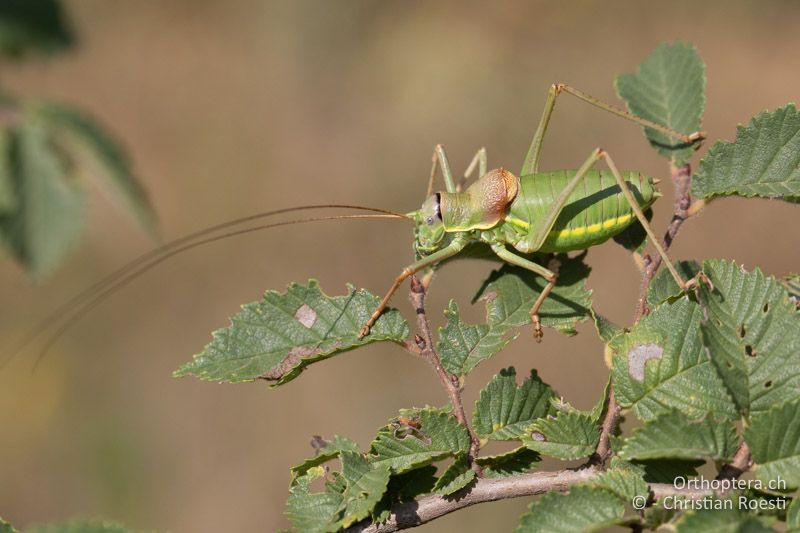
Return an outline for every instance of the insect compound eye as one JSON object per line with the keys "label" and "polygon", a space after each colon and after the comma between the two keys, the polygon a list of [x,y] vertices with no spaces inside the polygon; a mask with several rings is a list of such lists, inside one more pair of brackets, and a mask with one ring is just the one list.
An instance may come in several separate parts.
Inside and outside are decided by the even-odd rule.
{"label": "insect compound eye", "polygon": [[433,225],[434,221],[434,218],[430,216],[426,218],[426,224],[429,225]]}

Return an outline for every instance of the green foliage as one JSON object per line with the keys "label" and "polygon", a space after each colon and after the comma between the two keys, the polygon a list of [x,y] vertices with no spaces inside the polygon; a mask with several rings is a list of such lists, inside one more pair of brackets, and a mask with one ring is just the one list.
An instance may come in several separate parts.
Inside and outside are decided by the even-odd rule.
{"label": "green foliage", "polygon": [[379,465],[371,463],[358,453],[350,451],[342,451],[340,455],[342,466],[342,476],[347,486],[342,495],[342,502],[337,512],[341,518],[334,524],[335,529],[345,528],[369,516],[371,511],[381,499],[388,485],[390,474],[388,466],[384,464]]}
{"label": "green foliage", "polygon": [[534,422],[526,429],[526,433],[523,437],[523,442],[527,447],[544,455],[566,460],[576,459],[589,456],[593,453],[597,445],[600,434],[597,424],[589,414],[576,411],[561,411],[554,417],[540,418]]}
{"label": "green foliage", "polygon": [[764,533],[773,531],[758,519],[742,512],[736,508],[735,502],[732,509],[704,509],[688,513],[677,522],[676,532],[681,533],[706,533],[711,531],[721,533]]}
{"label": "green foliage", "polygon": [[63,50],[71,46],[74,38],[66,23],[64,15],[57,0],[3,0],[0,4],[0,54],[16,58],[32,52],[45,53],[51,53]]}
{"label": "green foliage", "polygon": [[[142,187],[133,174],[130,161],[114,137],[83,111],[64,105],[18,99],[0,90],[0,109],[4,118],[0,127],[0,244],[36,279],[50,274],[74,244],[82,228],[86,209],[87,177],[94,177],[99,184],[109,186],[148,231],[154,233],[155,223],[152,208]],[[54,0],[4,0],[0,5],[0,54],[17,58],[34,52],[47,53],[67,49],[74,39],[65,23],[59,3]]]}
{"label": "green foliage", "polygon": [[16,208],[0,215],[0,238],[12,254],[36,277],[43,277],[51,271],[71,246],[83,226],[83,216],[85,209],[85,192],[76,179],[73,165],[54,149],[50,139],[47,125],[37,118],[30,118],[13,132],[12,148],[4,154],[10,159],[6,164],[14,171],[12,182]]}
{"label": "green foliage", "polygon": [[649,497],[649,490],[648,485],[641,473],[631,468],[620,468],[607,470],[586,483],[587,486],[603,488],[612,492],[625,501],[632,501],[635,496],[645,497]]}
{"label": "green foliage", "polygon": [[367,337],[358,339],[359,332],[380,300],[365,290],[348,286],[348,295],[331,298],[322,292],[316,280],[310,280],[307,285],[292,283],[284,294],[268,290],[262,300],[244,305],[241,312],[231,318],[231,327],[213,332],[212,342],[190,362],[184,365],[175,372],[176,377],[192,374],[206,380],[236,382],[249,381],[259,378],[281,385],[297,377],[308,365],[359,346],[380,341],[402,342],[409,334],[408,325],[399,312],[390,310],[382,314]]}
{"label": "green foliage", "polygon": [[792,103],[772,111],[764,111],[753,118],[747,125],[738,127],[735,142],[718,141],[700,162],[699,170],[693,181],[692,194],[701,198],[735,195],[749,197],[778,198],[795,202],[800,200],[800,113]]}
{"label": "green foliage", "polygon": [[[673,44],[662,43],[643,61],[636,74],[624,74],[617,77],[615,83],[618,96],[625,100],[630,112],[684,134],[690,134],[699,130],[705,105],[705,66],[693,45],[678,42]],[[650,128],[645,128],[645,133],[652,146],[662,155],[670,159],[676,167],[685,164],[693,154],[695,148]]]}
{"label": "green foliage", "polygon": [[[502,268],[493,272],[483,284],[474,300],[482,299],[486,302],[488,314],[488,325],[495,330],[530,324],[530,309],[547,283],[543,278],[527,270],[505,264]],[[559,276],[556,287],[540,309],[541,325],[555,328],[568,335],[574,334],[576,324],[585,320],[590,316],[591,300],[591,291],[586,288],[585,283],[591,270],[584,261],[585,254],[572,258],[564,254],[557,254],[553,259],[558,265]]]}
{"label": "green foliage", "polygon": [[491,327],[485,324],[469,325],[460,320],[458,305],[452,299],[445,314],[448,320],[447,325],[439,329],[439,341],[437,345],[443,367],[452,374],[463,376],[470,372],[478,363],[493,356],[505,347],[505,346],[518,335],[507,336],[508,327]]}
{"label": "green foliage", "polygon": [[18,533],[18,531],[10,524],[4,520],[0,516],[0,533]]}
{"label": "green foliage", "polygon": [[469,451],[470,439],[466,429],[458,423],[455,417],[435,409],[427,408],[418,411],[417,420],[420,428],[403,431],[392,423],[380,430],[370,449],[371,461],[376,464],[384,464],[389,466],[393,473],[402,473],[450,457],[464,455]]}
{"label": "green foliage", "polygon": [[624,501],[610,491],[600,488],[577,486],[565,494],[553,492],[546,494],[529,506],[529,511],[522,517],[516,533],[566,533],[598,531],[622,522],[624,514]]}
{"label": "green foliage", "polygon": [[780,479],[784,480],[788,488],[800,488],[800,401],[793,401],[774,408],[766,412],[753,416],[750,425],[745,428],[744,437],[750,448],[753,458],[757,465],[755,471],[757,477],[765,482]]}
{"label": "green foliage", "polygon": [[335,436],[332,440],[324,444],[318,451],[317,455],[304,461],[304,462],[291,468],[292,478],[294,480],[299,476],[303,475],[311,468],[322,464],[339,456],[341,452],[346,451],[354,452],[358,453],[360,451],[357,443],[345,437]]}
{"label": "green foliage", "polygon": [[24,533],[133,533],[133,530],[121,524],[114,522],[99,520],[69,520],[71,521],[36,526],[26,529]]}
{"label": "green foliage", "polygon": [[738,444],[735,425],[730,421],[719,421],[710,416],[697,420],[688,420],[681,412],[673,411],[661,415],[643,426],[634,430],[632,436],[625,440],[625,444],[619,452],[619,457],[625,459],[649,460],[654,459],[691,459],[710,458],[716,460],[729,460],[733,455]]}
{"label": "green foliage", "polygon": [[704,262],[703,269],[714,287],[703,284],[699,292],[707,317],[702,326],[703,337],[713,362],[742,413],[765,411],[776,405],[796,398],[800,384],[800,314],[794,304],[789,301],[785,288],[774,278],[764,276],[759,269],[749,273],[734,262],[711,260]]}
{"label": "green foliage", "polygon": [[613,357],[612,381],[617,399],[623,408],[632,408],[638,418],[647,421],[674,409],[692,418],[697,418],[709,413],[721,419],[734,419],[737,415],[735,405],[703,346],[700,330],[700,323],[703,313],[700,306],[685,297],[674,302],[660,305],[633,327],[629,333],[617,337],[611,341],[610,345],[614,352]]}
{"label": "green foliage", "polygon": [[505,477],[528,472],[536,468],[537,463],[541,461],[540,454],[528,448],[523,446],[502,454],[490,456],[482,456],[477,458],[476,461],[483,469],[483,474],[485,478]]}
{"label": "green foliage", "polygon": [[475,471],[470,468],[466,455],[459,455],[455,460],[445,471],[435,484],[433,490],[437,493],[443,496],[449,495],[467,486],[475,479],[476,475]]}
{"label": "green foliage", "polygon": [[324,477],[325,473],[323,467],[313,467],[305,474],[297,479],[290,489],[286,509],[286,515],[292,523],[298,530],[311,533],[328,531],[332,529],[331,525],[338,517],[338,512],[343,501],[343,497],[340,488],[329,482],[325,482],[325,490],[321,492],[311,492],[311,484],[315,479]]}
{"label": "green foliage", "polygon": [[473,426],[480,437],[495,440],[515,440],[521,438],[530,424],[535,420],[555,412],[550,400],[556,397],[554,391],[540,380],[536,371],[532,370],[530,376],[518,387],[516,383],[516,370],[511,367],[498,373],[481,392],[476,404],[473,419]]}
{"label": "green foliage", "polygon": [[[682,295],[683,291],[678,286],[668,269],[663,268],[656,274],[651,283],[646,297],[648,305],[652,307],[667,301],[671,301]],[[701,269],[701,265],[695,261],[679,261],[674,264],[676,269],[683,278],[688,280],[694,278]]]}

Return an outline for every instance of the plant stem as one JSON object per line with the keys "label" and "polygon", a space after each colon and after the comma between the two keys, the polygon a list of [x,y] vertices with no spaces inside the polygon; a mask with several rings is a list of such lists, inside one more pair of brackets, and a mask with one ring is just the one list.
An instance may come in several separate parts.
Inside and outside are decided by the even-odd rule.
{"label": "plant stem", "polygon": [[436,350],[434,340],[424,306],[426,293],[426,289],[416,276],[412,276],[411,283],[410,299],[415,310],[419,329],[421,333],[417,338],[417,344],[420,349],[420,354],[430,362],[437,374],[441,383],[449,397],[453,408],[453,413],[460,424],[465,427],[469,434],[471,442],[468,460],[472,468],[478,475],[482,475],[482,469],[474,460],[478,454],[480,446],[480,442],[470,425],[466,416],[461,395],[461,388],[458,376],[449,373],[443,366]]}

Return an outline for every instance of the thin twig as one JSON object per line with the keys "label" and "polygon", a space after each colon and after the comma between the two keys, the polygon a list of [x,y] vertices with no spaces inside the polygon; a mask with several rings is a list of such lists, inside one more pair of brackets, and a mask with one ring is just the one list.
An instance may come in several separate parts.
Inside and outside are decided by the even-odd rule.
{"label": "thin twig", "polygon": [[616,401],[612,387],[609,384],[609,389],[606,409],[606,413],[601,426],[601,434],[595,452],[589,460],[589,464],[603,466],[611,454],[610,439],[611,435],[615,432],[618,424],[620,413],[620,407]]}
{"label": "thin twig", "polygon": [[434,368],[442,384],[450,399],[453,408],[453,412],[459,423],[467,429],[471,442],[468,460],[472,468],[478,475],[482,475],[482,468],[473,460],[477,457],[480,446],[480,441],[470,425],[466,416],[461,395],[461,388],[458,376],[449,373],[443,366],[436,350],[430,326],[424,306],[426,293],[426,289],[414,275],[411,279],[410,299],[416,312],[418,326],[421,333],[417,338],[417,342],[421,355],[427,358]]}
{"label": "thin twig", "polygon": [[[691,203],[691,197],[690,193],[692,176],[690,164],[679,167],[672,167],[671,176],[675,189],[675,203],[673,216],[665,233],[662,244],[665,251],[669,250],[681,226],[691,215],[689,210]],[[638,322],[640,318],[648,313],[646,296],[651,282],[662,263],[662,258],[659,254],[654,257],[646,256],[642,282],[634,319],[634,323]]]}
{"label": "thin twig", "polygon": [[737,449],[731,462],[723,466],[720,470],[716,478],[718,480],[729,480],[737,478],[749,469],[752,465],[752,457],[747,443],[743,441]]}

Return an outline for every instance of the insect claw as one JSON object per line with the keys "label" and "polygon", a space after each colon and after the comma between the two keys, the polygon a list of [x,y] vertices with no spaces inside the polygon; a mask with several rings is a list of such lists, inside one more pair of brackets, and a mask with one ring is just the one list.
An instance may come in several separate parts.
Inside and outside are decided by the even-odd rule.
{"label": "insect claw", "polygon": [[370,330],[371,329],[369,324],[365,324],[361,329],[359,333],[358,338],[360,340],[369,334]]}
{"label": "insect claw", "polygon": [[532,315],[533,328],[533,332],[534,338],[537,343],[541,342],[543,335],[543,331],[540,320],[538,314]]}

